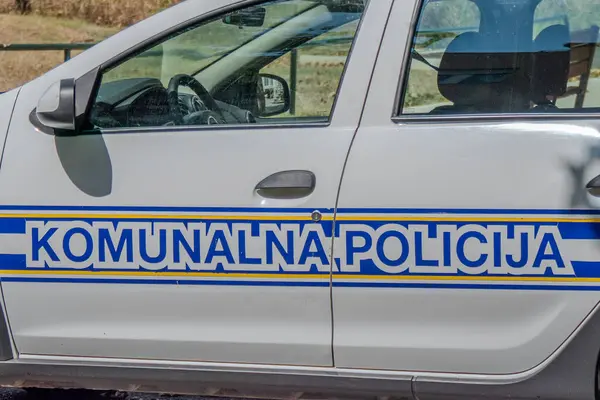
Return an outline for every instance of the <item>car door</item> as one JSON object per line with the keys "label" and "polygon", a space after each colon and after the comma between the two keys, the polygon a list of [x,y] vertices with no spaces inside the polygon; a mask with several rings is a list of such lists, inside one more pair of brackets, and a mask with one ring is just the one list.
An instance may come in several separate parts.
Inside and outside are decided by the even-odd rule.
{"label": "car door", "polygon": [[[102,45],[105,52],[132,38],[142,39],[137,47],[111,55],[102,63],[89,115],[89,128],[83,135],[59,136],[40,128],[32,111],[51,81],[48,76],[21,89],[4,154],[0,186],[10,188],[1,194],[3,229],[3,293],[17,351],[30,356],[67,356],[129,359],[332,366],[331,343],[330,264],[332,217],[344,161],[359,118],[383,28],[374,23],[389,12],[390,1],[358,2],[353,9],[337,9],[332,1],[279,0],[260,3],[248,1],[214,11],[197,1],[179,5],[144,25],[127,30]],[[310,85],[323,85],[332,90],[323,97],[298,97],[293,115],[287,112],[290,94],[287,90],[290,50],[345,26],[345,41],[321,44],[321,49],[335,53],[335,66],[319,65],[296,54],[296,93],[310,93]],[[49,75],[54,80],[84,75],[102,54],[93,49],[86,64],[86,53]],[[266,99],[247,93],[243,84],[226,88],[224,83],[249,76],[271,91]],[[149,40],[138,33],[157,24],[165,31]],[[208,16],[186,21],[200,11]],[[182,90],[166,91],[170,83]],[[253,121],[247,110],[259,112]]]}
{"label": "car door", "polygon": [[[334,356],[338,367],[438,373],[509,375],[530,370],[554,354],[594,309],[600,299],[598,281],[599,248],[597,182],[588,183],[600,173],[598,161],[600,94],[597,77],[598,59],[589,60],[589,49],[597,48],[598,13],[582,18],[580,1],[553,2],[440,0],[394,3],[361,123],[350,153],[340,193],[334,254],[341,268],[333,276]],[[598,1],[588,2],[586,10],[597,9]],[[587,79],[587,92],[580,89],[580,81]]]}

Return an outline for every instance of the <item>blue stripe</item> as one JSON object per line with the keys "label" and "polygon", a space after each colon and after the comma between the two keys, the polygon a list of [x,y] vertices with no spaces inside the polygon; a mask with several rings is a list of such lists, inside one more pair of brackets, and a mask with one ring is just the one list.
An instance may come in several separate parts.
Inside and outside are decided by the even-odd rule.
{"label": "blue stripe", "polygon": [[600,277],[600,261],[572,261],[571,263],[573,267],[575,274],[577,278],[596,278]]}
{"label": "blue stripe", "polygon": [[[56,267],[42,269],[49,273],[54,271],[59,272],[65,271],[76,272],[127,272],[134,276],[139,273],[157,272],[155,273],[166,272],[196,273],[201,272],[222,273],[225,278],[229,274],[237,273],[254,274],[260,275],[265,274],[289,274],[292,272],[280,270],[272,271],[239,270],[233,271],[225,271],[222,266],[210,271],[201,271],[189,269],[173,271],[168,268],[160,270],[152,270],[124,268],[106,269],[95,269],[93,264],[86,268],[76,269],[69,267]],[[598,261],[570,261],[574,271],[576,278],[600,278],[600,260]],[[0,254],[0,269],[10,271],[41,270],[38,268],[27,268],[25,255]],[[373,264],[372,260],[363,260],[361,263],[361,273],[354,273],[334,272],[333,275],[337,277],[366,275],[371,276],[390,276],[390,274],[380,270]],[[321,272],[314,265],[307,271],[297,272],[293,272],[294,275],[321,275],[324,277],[331,275],[330,271],[325,272]],[[458,277],[465,276],[474,276],[461,271],[451,275],[446,273],[428,274],[426,276],[454,276]],[[555,275],[548,269],[544,275],[534,274],[530,274],[522,275],[522,277],[555,277]],[[502,275],[487,273],[476,275],[483,278],[488,277],[501,277]],[[411,276],[420,274],[402,273],[397,276]]]}
{"label": "blue stripe", "polygon": [[241,281],[207,280],[176,280],[172,279],[166,280],[121,279],[89,278],[57,278],[35,277],[2,277],[0,281],[10,283],[10,282],[27,283],[66,283],[89,284],[118,284],[141,285],[159,285],[188,286],[250,286],[254,287],[258,286],[277,287],[330,287],[329,281],[321,282],[313,282],[291,281],[287,282],[277,281]]}
{"label": "blue stripe", "polygon": [[18,255],[0,254],[0,269],[9,270],[27,270],[26,263],[26,255]]}
{"label": "blue stripe", "polygon": [[481,290],[515,290],[538,291],[600,291],[600,286],[592,286],[544,285],[525,285],[503,284],[457,284],[421,283],[371,282],[334,282],[334,287],[351,288],[405,288],[430,289]]}
{"label": "blue stripe", "polygon": [[[543,222],[517,221],[487,221],[483,215],[480,220],[476,220],[462,221],[458,220],[454,221],[450,220],[451,221],[430,221],[419,219],[423,216],[402,217],[402,220],[398,221],[395,216],[389,215],[388,219],[368,220],[361,220],[359,216],[356,220],[346,220],[338,221],[339,224],[350,225],[368,225],[374,227],[379,227],[391,223],[401,225],[405,227],[416,224],[437,226],[438,225],[453,225],[459,227],[473,225],[480,225],[485,227],[490,226],[547,226],[556,226],[557,222],[553,221]],[[585,222],[566,222],[566,224],[585,224]]]}
{"label": "blue stripe", "polygon": [[500,215],[574,215],[600,216],[600,210],[592,209],[482,209],[474,209],[470,208],[460,209],[434,209],[412,208],[341,208],[336,211],[341,214],[432,214],[442,214],[459,215],[466,214],[470,215],[475,214]]}
{"label": "blue stripe", "polygon": [[[132,212],[185,212],[200,213],[204,212],[251,213],[310,213],[316,210],[325,213],[332,213],[334,208],[292,208],[230,207],[176,207],[154,206],[60,206],[38,205],[1,205],[0,210],[7,211],[70,211],[75,212],[79,211]],[[378,214],[478,214],[501,215],[600,215],[600,210],[590,209],[474,209],[470,208],[460,209],[434,209],[412,208],[339,208],[338,213],[357,214],[361,213]]]}
{"label": "blue stripe", "polygon": [[[86,284],[112,284],[135,285],[200,286],[275,287],[319,287],[326,288],[330,287],[330,282],[310,282],[292,281],[286,282],[278,281],[274,282],[262,281],[225,281],[203,280],[153,280],[131,279],[106,279],[84,278],[80,279],[66,278],[20,277],[4,277],[1,282],[10,283],[63,283]],[[490,284],[465,284],[413,283],[379,282],[334,282],[333,286],[341,288],[363,288],[428,289],[461,290],[487,290],[552,291],[600,291],[600,286],[536,285]]]}
{"label": "blue stripe", "polygon": [[412,209],[406,208],[341,208],[336,211],[341,214],[343,213],[350,214],[362,214],[366,213],[371,214],[479,214],[502,215],[600,215],[600,210],[584,209],[424,209],[416,208]]}
{"label": "blue stripe", "polygon": [[0,234],[26,234],[26,220],[23,218],[10,218],[4,219],[0,218]]}
{"label": "blue stripe", "polygon": [[[506,226],[510,227],[521,226],[554,226],[557,222],[505,222],[501,221],[487,222],[483,217],[481,222],[464,222],[442,221],[438,222],[420,221],[417,215],[414,220],[395,221],[392,215],[388,221],[338,221],[338,226],[366,225],[376,228],[391,223],[395,223],[406,227],[417,224],[435,227],[441,225],[452,225],[460,227],[465,225],[496,226]],[[560,222],[558,226],[562,238],[569,240],[587,240],[600,239],[600,223],[578,222]],[[302,226],[309,224],[314,225],[315,223],[309,220],[303,221],[298,221],[275,219],[262,219],[258,221],[253,221],[241,217],[233,219],[211,219],[205,222],[209,224],[214,223],[227,223],[230,228],[234,223],[271,224],[277,225],[293,223]],[[0,218],[0,234],[26,234],[26,229],[26,219],[8,219],[4,220]],[[180,223],[199,222],[192,218],[163,218],[159,220],[144,217],[123,219],[108,217],[100,220],[117,224],[123,222],[171,222]],[[90,223],[97,222],[100,218],[63,217],[59,218],[45,217],[41,218],[31,217],[27,221],[71,221],[75,220]],[[324,226],[324,232],[330,237],[333,221],[323,221],[319,223]]]}
{"label": "blue stripe", "polygon": [[[153,271],[140,269],[121,268],[117,269],[94,269],[94,265],[90,265],[88,268],[76,269],[66,267],[62,268],[58,267],[48,268],[42,269],[47,273],[68,271],[73,272],[126,272],[133,276],[140,273],[156,272],[154,273],[167,272],[193,273],[202,272],[221,273],[225,278],[229,274],[239,273],[263,275],[264,274],[279,274],[286,275],[292,272],[280,270],[276,271],[257,271],[253,270],[225,271],[222,266],[210,271],[201,271],[188,269],[179,271],[175,271],[167,269]],[[600,261],[572,261],[571,263],[577,278],[600,278]],[[10,271],[42,270],[36,268],[26,268],[26,255],[16,255],[0,254],[0,269]],[[390,276],[390,274],[380,270],[373,265],[372,260],[363,260],[362,269],[360,273],[352,273],[334,272],[333,275],[338,278],[342,278],[345,276],[355,277],[363,275],[372,276]],[[308,271],[298,272],[293,272],[294,275],[322,275],[324,278],[332,274],[328,271],[323,273],[313,266]],[[446,273],[426,274],[433,277],[440,276],[470,277],[468,276],[474,276],[463,272],[460,272],[450,275]],[[549,269],[544,275],[535,274],[530,274],[522,275],[522,277],[535,277],[539,278],[548,277],[555,277]],[[477,275],[483,278],[488,277],[500,277],[504,275],[485,273]],[[413,276],[418,274],[402,273],[397,276]]]}
{"label": "blue stripe", "polygon": [[192,270],[188,267],[184,270],[174,270],[167,267],[160,270],[137,269],[125,268],[95,269],[93,264],[86,268],[81,268],[77,269],[66,267],[26,268],[26,259],[24,255],[0,255],[0,270],[9,271],[37,271],[51,274],[54,272],[70,272],[74,274],[79,272],[88,274],[91,273],[110,273],[112,272],[125,273],[132,277],[141,273],[145,274],[176,273],[181,274],[184,278],[187,273],[193,274],[196,273],[205,273],[218,274],[226,279],[229,275],[235,274],[258,275],[272,275],[276,274],[285,275],[303,276],[308,275],[317,275],[326,278],[330,277],[331,271],[321,272],[313,265],[308,271],[294,272],[284,271],[280,269],[276,271],[271,271],[267,270],[261,271],[240,269],[235,271],[225,270],[222,264],[209,271]]}
{"label": "blue stripe", "polygon": [[572,240],[578,239],[582,240],[599,239],[600,237],[600,223],[578,222],[569,222],[567,223],[559,223],[558,227],[562,238]]}
{"label": "blue stripe", "polygon": [[[263,224],[277,224],[278,227],[284,224],[294,224],[302,226],[309,225],[315,225],[316,223],[310,220],[310,215],[306,215],[306,220],[296,220],[282,219],[278,216],[273,215],[271,220],[268,215],[258,220],[249,219],[243,216],[236,218],[225,217],[221,218],[217,217],[206,219],[195,219],[192,217],[185,216],[178,218],[154,218],[150,217],[128,218],[115,218],[111,216],[104,218],[100,216],[91,218],[83,216],[83,217],[76,216],[72,217],[28,217],[26,221],[36,221],[47,222],[51,221],[64,222],[73,222],[71,221],[85,222],[89,224],[100,221],[105,222],[112,222],[112,224],[134,222],[171,223],[195,223],[202,222],[208,226],[213,223],[227,223],[230,228],[234,223]],[[322,225],[333,224],[333,221],[327,220],[317,223]]]}
{"label": "blue stripe", "polygon": [[263,208],[259,207],[247,208],[225,207],[174,207],[152,206],[25,206],[1,205],[0,210],[5,211],[65,211],[76,212],[80,211],[105,212],[179,212],[202,213],[299,213],[311,213],[315,211],[319,211],[323,213],[331,213],[335,210],[332,208]]}

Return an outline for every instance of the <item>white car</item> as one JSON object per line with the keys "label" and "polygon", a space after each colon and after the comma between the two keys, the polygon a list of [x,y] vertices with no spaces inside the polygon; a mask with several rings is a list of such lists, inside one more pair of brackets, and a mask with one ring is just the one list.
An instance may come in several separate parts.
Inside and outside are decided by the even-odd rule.
{"label": "white car", "polygon": [[0,271],[2,296],[0,384],[6,386],[104,389],[282,398],[351,396],[427,399],[597,399],[600,334],[600,54],[597,50],[600,0],[280,0],[270,1],[188,0],[119,33],[32,82],[0,96]]}

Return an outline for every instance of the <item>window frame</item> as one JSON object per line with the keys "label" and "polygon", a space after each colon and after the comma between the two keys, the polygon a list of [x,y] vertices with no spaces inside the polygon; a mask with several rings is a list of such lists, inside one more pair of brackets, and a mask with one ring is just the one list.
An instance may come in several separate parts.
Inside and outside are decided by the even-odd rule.
{"label": "window frame", "polygon": [[458,122],[493,122],[498,121],[505,122],[509,120],[514,121],[529,121],[544,120],[563,121],[600,119],[600,106],[592,109],[595,111],[583,112],[579,111],[569,112],[535,113],[487,113],[471,114],[467,113],[439,115],[425,114],[403,114],[402,111],[408,87],[408,81],[410,73],[411,59],[411,53],[415,37],[421,17],[424,3],[428,0],[416,0],[411,21],[410,30],[407,40],[397,87],[394,105],[391,117],[391,121],[395,123],[435,123]]}
{"label": "window frame", "polygon": [[[319,122],[283,122],[245,124],[195,125],[151,126],[133,127],[99,128],[90,127],[90,114],[101,85],[103,75],[108,71],[140,55],[158,45],[185,32],[220,18],[225,14],[231,13],[246,8],[267,3],[273,0],[246,0],[215,9],[173,26],[136,44],[129,49],[121,53],[81,76],[77,81],[93,73],[96,77],[89,98],[89,103],[83,116],[85,122],[82,131],[79,135],[118,134],[149,132],[155,133],[170,132],[182,132],[204,130],[241,130],[295,128],[320,128],[330,126],[337,107],[340,92],[359,36],[367,13],[372,0],[365,0],[365,5],[349,50],[345,65],[339,80],[334,101],[327,121]],[[259,37],[280,25],[279,23],[257,37]]]}

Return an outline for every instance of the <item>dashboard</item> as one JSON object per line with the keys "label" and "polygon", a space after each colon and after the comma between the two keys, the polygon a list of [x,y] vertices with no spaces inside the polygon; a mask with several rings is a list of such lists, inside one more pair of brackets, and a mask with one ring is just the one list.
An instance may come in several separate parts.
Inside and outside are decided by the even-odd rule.
{"label": "dashboard", "polygon": [[[90,113],[90,122],[97,128],[141,127],[174,126],[177,118],[172,111],[169,104],[169,94],[160,80],[149,78],[135,78],[102,83]],[[209,118],[205,115],[215,115],[203,102],[197,94],[178,92],[178,103],[180,115],[184,117],[185,125],[207,124],[215,118]],[[252,123],[256,122],[251,113],[234,106],[222,102],[216,101],[219,107],[218,114],[219,123]]]}

